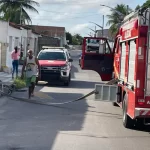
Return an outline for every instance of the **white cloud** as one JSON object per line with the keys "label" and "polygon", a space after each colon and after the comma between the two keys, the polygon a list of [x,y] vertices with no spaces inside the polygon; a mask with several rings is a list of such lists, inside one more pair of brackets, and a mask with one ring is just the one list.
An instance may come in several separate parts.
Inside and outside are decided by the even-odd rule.
{"label": "white cloud", "polygon": [[78,24],[72,27],[69,31],[73,34],[82,32],[82,30],[86,28],[86,26],[87,28],[89,24],[87,23],[83,23],[85,24]]}
{"label": "white cloud", "polygon": [[[66,30],[71,32],[72,33],[89,33],[90,31],[86,28],[87,26],[91,27],[91,23],[89,26],[88,22],[91,21],[95,22],[101,25],[102,23],[102,15],[106,15],[110,14],[110,10],[109,8],[100,6],[100,4],[107,5],[111,7],[115,7],[116,5],[122,3],[131,5],[130,4],[130,0],[92,0],[94,1],[88,0],[40,0],[35,0],[40,3],[40,7],[38,8],[37,6],[38,12],[39,10],[39,15],[33,16],[34,20],[33,19],[33,24],[52,25],[61,26],[65,26]],[[140,0],[132,0],[132,7],[136,6]],[[105,19],[105,25],[107,21],[107,20],[106,16]],[[43,11],[46,10],[48,11]]]}
{"label": "white cloud", "polygon": [[[47,10],[51,11],[55,10],[57,12],[63,12],[61,13],[54,13],[49,15],[50,16],[52,21],[63,21],[63,19],[65,19],[73,17],[80,17],[88,15],[91,15],[89,14],[92,10],[93,11],[98,14],[98,13],[102,15],[108,15],[110,13],[110,9],[109,8],[100,6],[100,4],[108,5],[109,6],[113,7],[117,4],[119,3],[123,3],[125,1],[123,0],[93,0],[95,1],[87,0],[52,0],[36,0],[44,7],[50,8],[45,10]],[[49,12],[44,11],[46,12],[42,12],[42,14],[39,18],[43,16],[48,16],[48,13]],[[130,1],[131,0],[126,0],[126,2]],[[84,12],[88,12],[87,14]]]}

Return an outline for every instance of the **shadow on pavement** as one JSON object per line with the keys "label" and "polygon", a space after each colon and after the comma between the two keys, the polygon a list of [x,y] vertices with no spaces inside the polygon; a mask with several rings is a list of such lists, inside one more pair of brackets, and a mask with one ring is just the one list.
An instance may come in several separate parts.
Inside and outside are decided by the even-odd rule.
{"label": "shadow on pavement", "polygon": [[45,82],[39,82],[38,86],[42,86],[53,87],[59,87],[60,88],[61,87],[65,89],[66,88],[72,88],[75,89],[73,88],[77,89],[79,88],[80,89],[86,89],[90,88],[88,89],[95,88],[95,84],[104,84],[101,82],[97,82],[85,81],[77,80],[73,80],[71,81],[69,86],[64,86],[63,83],[56,83],[58,84],[54,83],[49,83],[49,84]]}
{"label": "shadow on pavement", "polygon": [[[75,78],[75,73],[79,72],[78,66],[77,68],[75,65],[72,65],[71,76],[71,78]],[[77,64],[78,64],[78,63],[77,62]],[[79,65],[79,67],[80,67],[80,66]]]}
{"label": "shadow on pavement", "polygon": [[[25,150],[51,150],[56,139],[59,138],[59,131],[79,131],[82,129],[85,118],[85,114],[87,111],[88,106],[85,100],[74,103],[69,104],[56,107],[48,106],[43,106],[9,100],[7,105],[3,106],[3,109],[7,110],[4,114],[0,114],[0,119],[2,116],[5,120],[1,120],[0,127],[6,127],[0,130],[0,149],[17,149],[21,148]],[[80,93],[57,93],[57,90],[56,93],[52,93],[48,92],[48,93],[51,97],[55,97],[57,99],[51,99],[50,102],[64,102],[71,99],[75,99],[84,96]],[[18,97],[27,97],[27,92],[17,92],[13,94]],[[73,110],[74,107],[79,109],[76,111]],[[39,86],[37,90],[40,90]]]}

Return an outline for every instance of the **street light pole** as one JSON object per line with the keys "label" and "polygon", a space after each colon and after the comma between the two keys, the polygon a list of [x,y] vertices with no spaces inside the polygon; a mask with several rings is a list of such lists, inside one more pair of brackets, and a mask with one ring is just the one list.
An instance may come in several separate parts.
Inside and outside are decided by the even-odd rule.
{"label": "street light pole", "polygon": [[102,38],[104,35],[104,16],[103,14],[103,18],[102,31]]}
{"label": "street light pole", "polygon": [[121,16],[125,17],[126,16],[122,13],[109,6],[105,5],[101,5],[100,3],[100,6],[108,7],[109,8],[117,13]]}
{"label": "street light pole", "polygon": [[129,7],[129,5],[127,5],[127,14],[125,15],[128,15]]}
{"label": "street light pole", "polygon": [[[102,38],[103,36],[104,23],[104,20],[103,23],[103,27],[94,22],[89,22],[95,24],[96,25],[102,29]],[[104,16],[104,15],[103,14],[103,16]]]}
{"label": "street light pole", "polygon": [[95,38],[96,36],[96,31],[97,33],[96,27],[95,25]]}
{"label": "street light pole", "polygon": [[95,30],[91,29],[92,28],[86,27],[89,29],[95,33]]}

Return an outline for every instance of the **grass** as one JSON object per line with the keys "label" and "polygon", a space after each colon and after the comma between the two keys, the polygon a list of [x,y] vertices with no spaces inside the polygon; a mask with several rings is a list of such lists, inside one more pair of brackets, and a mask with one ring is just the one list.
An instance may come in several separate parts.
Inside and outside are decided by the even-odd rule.
{"label": "grass", "polygon": [[26,88],[24,87],[26,87],[26,84],[25,79],[17,78],[14,80],[14,82],[16,89]]}

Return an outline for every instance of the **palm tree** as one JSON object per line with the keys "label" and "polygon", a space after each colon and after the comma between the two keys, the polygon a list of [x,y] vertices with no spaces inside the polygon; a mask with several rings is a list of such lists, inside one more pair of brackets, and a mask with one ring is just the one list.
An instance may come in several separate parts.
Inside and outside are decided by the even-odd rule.
{"label": "palm tree", "polygon": [[148,0],[141,6],[144,7],[149,7],[150,5],[150,0]]}
{"label": "palm tree", "polygon": [[0,0],[0,13],[1,15],[0,20],[3,20],[13,22],[17,24],[24,24],[28,23],[28,24],[32,23],[32,21],[26,10],[32,11],[38,13],[38,12],[34,7],[34,5],[39,6],[39,3],[32,0]]}
{"label": "palm tree", "polygon": [[135,9],[135,11],[137,11],[142,7],[139,5],[137,5]]}
{"label": "palm tree", "polygon": [[121,17],[118,12],[119,12],[125,16],[130,12],[133,11],[129,8],[126,8],[128,7],[124,4],[117,4],[117,6],[113,9],[111,10],[111,14],[106,16],[108,17],[108,21],[106,25],[109,25],[110,27],[110,31],[112,35],[115,35],[116,34],[118,30],[118,26],[121,22],[121,20],[122,22]]}

